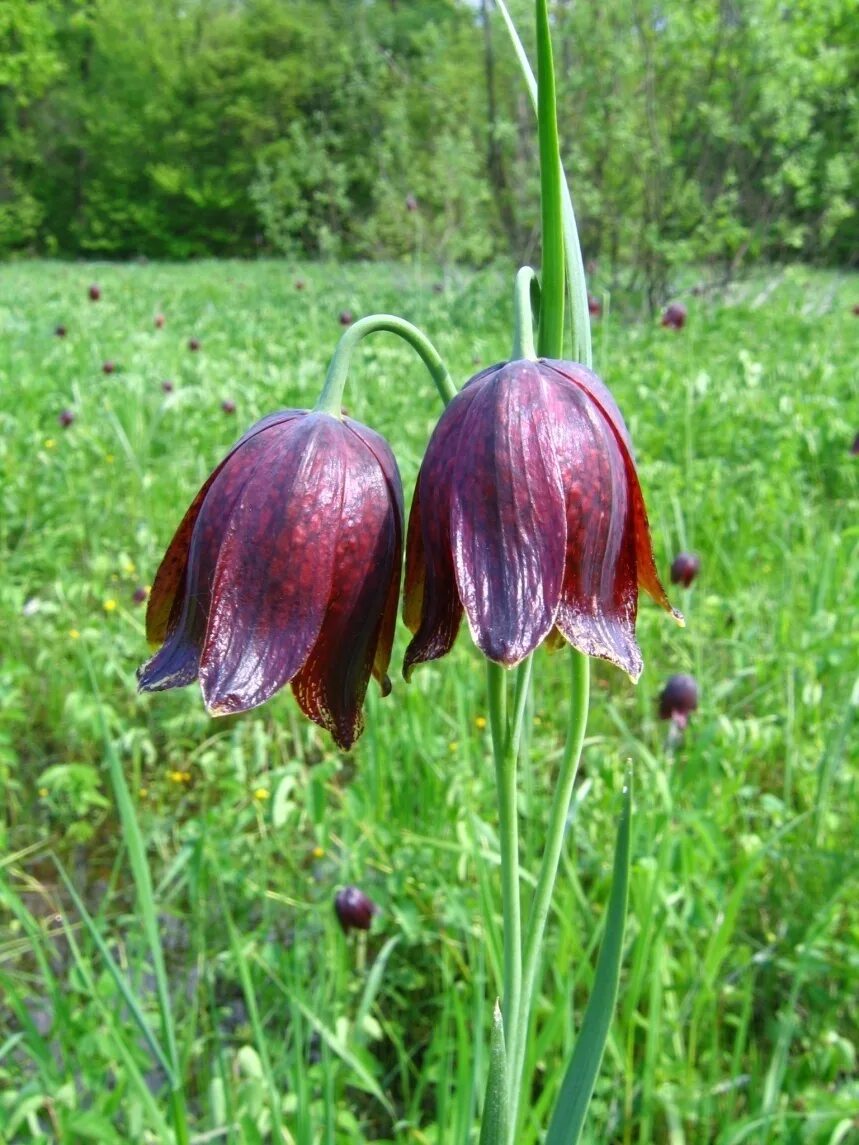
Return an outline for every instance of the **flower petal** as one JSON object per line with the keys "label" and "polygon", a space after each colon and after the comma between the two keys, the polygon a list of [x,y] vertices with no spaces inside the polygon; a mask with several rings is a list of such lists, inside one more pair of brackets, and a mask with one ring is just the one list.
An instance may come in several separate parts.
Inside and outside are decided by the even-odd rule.
{"label": "flower petal", "polygon": [[620,443],[631,495],[634,526],[637,575],[638,582],[658,604],[668,611],[682,624],[682,614],[672,608],[658,574],[653,554],[651,537],[646,509],[638,478],[631,439],[622,415],[609,390],[597,375],[579,363],[545,360],[543,365],[548,367],[565,382],[577,387],[592,398],[613,428]]}
{"label": "flower petal", "polygon": [[453,473],[460,445],[461,430],[468,411],[483,386],[470,383],[447,406],[430,439],[418,476],[408,521],[403,617],[407,627],[415,634],[405,653],[403,673],[408,680],[415,665],[437,659],[449,652],[457,635],[463,612],[456,584],[450,540],[450,509]]}
{"label": "flower petal", "polygon": [[381,649],[382,674],[390,654],[390,635],[382,633],[393,596],[395,612],[399,586],[402,552],[402,535],[398,506],[392,501],[386,478],[374,455],[357,439],[346,464],[341,522],[335,546],[336,590],[329,602],[321,630],[308,659],[292,681],[293,691],[305,715],[329,731],[339,746],[347,751],[363,729],[362,707],[372,669],[383,639],[389,640],[387,650]]}
{"label": "flower petal", "polygon": [[345,427],[338,419],[324,413],[310,413],[299,420],[260,435],[263,451],[228,520],[220,522],[223,536],[214,577],[204,646],[200,661],[200,677],[205,701],[212,714],[230,714],[250,709],[266,701],[301,669],[318,637],[332,591],[347,464],[344,448]]}
{"label": "flower petal", "polygon": [[156,574],[148,601],[146,617],[146,633],[148,641],[153,644],[161,644],[178,621],[180,616],[187,562],[194,527],[205,497],[219,473],[238,449],[259,432],[300,415],[302,411],[286,410],[268,416],[253,425],[231,449],[205,482],[187,511],[169,545]]}
{"label": "flower petal", "polygon": [[465,418],[460,440],[467,444],[457,459],[451,501],[451,533],[457,584],[475,642],[488,658],[511,667],[533,651],[552,630],[563,583],[566,529],[565,501],[560,469],[555,456],[552,395],[558,388],[554,381],[545,381],[537,364],[520,360],[506,366],[478,393]]}
{"label": "flower petal", "polygon": [[266,440],[258,435],[246,435],[206,483],[189,510],[166,555],[156,579],[156,586],[163,570],[161,603],[153,621],[155,634],[161,631],[168,597],[173,592],[171,607],[166,622],[166,639],[161,649],[138,670],[138,683],[141,691],[162,690],[186,685],[196,679],[211,597],[211,586],[219,554],[223,526],[239,500]]}
{"label": "flower petal", "polygon": [[557,615],[557,626],[562,635],[581,652],[610,661],[625,670],[634,680],[641,674],[642,658],[634,636],[638,594],[632,504],[622,448],[614,427],[584,391],[558,386],[555,394],[566,412],[557,419],[557,455],[562,468],[566,500],[566,558],[563,589]]}

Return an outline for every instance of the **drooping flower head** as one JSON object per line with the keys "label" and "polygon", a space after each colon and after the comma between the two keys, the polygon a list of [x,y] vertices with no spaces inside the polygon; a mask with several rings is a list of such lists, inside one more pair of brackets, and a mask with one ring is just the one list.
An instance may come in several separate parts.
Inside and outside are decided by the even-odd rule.
{"label": "drooping flower head", "polygon": [[697,683],[691,675],[679,674],[669,678],[659,697],[659,718],[665,720],[671,720],[678,729],[683,730],[687,725],[690,714],[698,709],[699,697]]}
{"label": "drooping flower head", "polygon": [[379,908],[362,890],[354,886],[347,886],[337,893],[334,900],[334,909],[343,931],[347,933],[350,929],[369,930],[371,926],[373,917],[379,913]]}
{"label": "drooping flower head", "polygon": [[242,437],[202,487],[176,532],[154,580],[147,613],[147,638],[163,647],[139,670],[139,687],[145,691],[183,686],[199,678],[206,705],[213,715],[240,713],[263,703],[289,681],[304,713],[331,733],[338,745],[347,750],[362,731],[361,710],[371,671],[388,691],[387,671],[395,624],[401,571],[403,516],[401,481],[393,454],[383,438],[354,420],[316,411],[286,410],[263,418]]}
{"label": "drooping flower head", "polygon": [[448,405],[431,438],[419,475],[408,526],[404,618],[414,635],[406,653],[404,671],[449,652],[465,612],[474,641],[489,659],[513,667],[546,639],[565,640],[585,654],[609,660],[637,679],[643,667],[635,633],[639,585],[666,609],[671,610],[654,563],[646,512],[626,426],[610,392],[595,374],[579,364],[541,359],[498,364],[475,376]]}

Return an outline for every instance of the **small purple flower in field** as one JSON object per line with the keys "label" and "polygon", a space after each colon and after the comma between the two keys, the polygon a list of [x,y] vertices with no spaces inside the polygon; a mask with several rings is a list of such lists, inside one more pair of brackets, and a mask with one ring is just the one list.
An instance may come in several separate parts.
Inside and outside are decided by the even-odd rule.
{"label": "small purple flower in field", "polygon": [[339,315],[339,323],[343,326],[348,326],[352,324],[354,320],[353,313],[349,310],[342,310]]}
{"label": "small purple flower in field", "polygon": [[443,282],[437,282],[433,284],[432,289],[434,293],[439,294],[444,293],[445,287]]}
{"label": "small purple flower in field", "polygon": [[285,410],[260,420],[242,437],[202,487],[174,536],[155,578],[147,612],[147,639],[163,647],[138,671],[139,685],[144,692],[182,686],[199,678],[205,703],[212,715],[236,714],[262,704],[289,682],[304,714],[331,733],[339,747],[347,750],[362,731],[362,707],[371,672],[386,695],[391,685],[386,675],[396,621],[402,550],[402,489],[394,456],[383,438],[358,422],[315,411]]}
{"label": "small purple flower in field", "polygon": [[662,315],[661,324],[664,327],[678,330],[683,328],[687,319],[687,309],[684,304],[677,302],[673,302],[666,307]]}
{"label": "small purple flower in field", "polygon": [[859,455],[859,433],[857,433],[854,439],[853,444],[851,448],[851,455]]}
{"label": "small purple flower in field", "polygon": [[161,384],[161,388],[164,393],[168,394],[173,392],[175,387],[173,381],[169,379],[164,379]]}
{"label": "small purple flower in field", "polygon": [[474,640],[488,658],[511,668],[548,638],[553,645],[565,640],[585,654],[607,659],[637,680],[643,665],[635,634],[639,586],[672,612],[654,563],[647,517],[626,425],[607,387],[593,372],[575,363],[541,359],[498,364],[476,375],[448,405],[431,438],[418,477],[408,525],[404,618],[414,637],[406,652],[404,671],[407,677],[416,664],[440,658],[451,649],[464,611]]}
{"label": "small purple flower in field", "polygon": [[145,586],[139,586],[133,591],[132,598],[133,603],[139,605],[143,603],[148,599],[149,593],[149,589]]}
{"label": "small purple flower in field", "polygon": [[663,720],[670,720],[681,730],[686,727],[690,713],[698,709],[698,689],[695,679],[689,675],[679,674],[669,678],[659,697],[659,718]]}
{"label": "small purple flower in field", "polygon": [[57,419],[60,426],[66,428],[72,425],[75,420],[75,413],[70,409],[63,409],[59,414]]}
{"label": "small purple flower in field", "polygon": [[116,363],[112,360],[108,360],[103,363],[102,368],[103,373],[107,375],[113,374],[117,368]]}
{"label": "small purple flower in field", "polygon": [[224,413],[228,415],[234,414],[236,410],[236,405],[234,401],[230,399],[225,399],[221,404],[221,408]]}
{"label": "small purple flower in field", "polygon": [[155,314],[154,323],[155,328],[160,329],[164,327],[165,321],[165,316],[161,313]]}
{"label": "small purple flower in field", "polygon": [[697,555],[681,551],[675,558],[671,566],[670,577],[672,584],[680,584],[688,588],[700,572],[700,559]]}
{"label": "small purple flower in field", "polygon": [[55,327],[54,332],[55,336],[61,338],[65,338],[67,334],[67,330],[66,325],[60,324]]}
{"label": "small purple flower in field", "polygon": [[305,281],[301,278],[297,278],[294,283],[294,287],[296,291],[303,291],[305,288]]}
{"label": "small purple flower in field", "polygon": [[600,300],[594,296],[589,294],[588,297],[588,311],[591,316],[596,317],[600,317],[602,313],[602,304]]}
{"label": "small purple flower in field", "polygon": [[193,337],[188,340],[188,349],[192,352],[198,352],[201,348],[201,342],[197,337]]}
{"label": "small purple flower in field", "polygon": [[859,316],[859,303],[853,305],[852,310],[852,314],[855,316]]}
{"label": "small purple flower in field", "polygon": [[354,929],[366,931],[370,929],[373,917],[379,913],[379,908],[365,893],[355,886],[347,886],[338,892],[334,900],[334,907],[337,917],[344,932]]}
{"label": "small purple flower in field", "polygon": [[88,289],[88,296],[91,301],[98,301],[101,297],[101,289],[98,284],[91,284]]}
{"label": "small purple flower in field", "polygon": [[406,195],[405,205],[408,212],[413,213],[418,211],[419,207],[417,199],[413,194]]}

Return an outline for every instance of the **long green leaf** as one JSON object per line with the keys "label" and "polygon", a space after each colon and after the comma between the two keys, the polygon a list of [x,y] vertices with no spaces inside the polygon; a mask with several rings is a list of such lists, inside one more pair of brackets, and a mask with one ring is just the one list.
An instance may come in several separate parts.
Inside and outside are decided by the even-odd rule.
{"label": "long green leaf", "polygon": [[508,1105],[507,1063],[502,1012],[497,999],[494,1008],[490,1044],[490,1059],[485,1100],[479,1141],[479,1145],[505,1145],[507,1140],[509,1112]]}
{"label": "long green leaf", "polygon": [[[592,347],[590,321],[587,306],[587,291],[584,267],[574,210],[567,180],[562,165],[561,170],[561,187],[564,245],[571,304],[571,319],[573,331],[573,350],[575,359],[590,367],[592,363]],[[510,39],[536,113],[538,109],[538,90],[537,81],[520,38],[504,1],[497,0]]]}
{"label": "long green leaf", "polygon": [[615,1006],[621,963],[628,892],[631,824],[632,779],[629,771],[623,793],[623,804],[616,842],[612,886],[606,919],[606,925],[596,969],[593,988],[586,1008],[581,1030],[565,1075],[544,1145],[578,1145],[588,1107],[602,1059]]}
{"label": "long green leaf", "polygon": [[559,358],[563,356],[565,261],[563,233],[561,185],[563,181],[559,151],[555,82],[547,0],[536,0],[537,59],[538,65],[538,133],[540,165],[542,258],[541,291],[542,298],[538,339],[539,352],[542,357]]}

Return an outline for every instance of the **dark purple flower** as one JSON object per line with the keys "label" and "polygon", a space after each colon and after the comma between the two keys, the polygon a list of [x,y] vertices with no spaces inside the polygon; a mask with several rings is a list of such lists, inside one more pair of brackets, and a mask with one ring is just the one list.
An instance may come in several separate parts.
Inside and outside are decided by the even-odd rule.
{"label": "dark purple flower", "polygon": [[165,316],[161,313],[157,313],[154,319],[154,324],[157,329],[163,328],[165,321]]}
{"label": "dark purple flower", "polygon": [[396,620],[402,553],[402,491],[395,459],[384,439],[358,422],[315,411],[285,410],[262,419],[243,436],[202,487],[174,536],[155,578],[147,612],[147,638],[163,646],[138,672],[141,691],[183,686],[199,678],[206,707],[214,715],[239,713],[263,703],[289,681],[304,714],[331,732],[338,745],[347,750],[363,729],[361,710],[371,671],[386,693],[390,686],[386,674]]}
{"label": "dark purple flower", "polygon": [[407,194],[405,201],[407,211],[411,213],[418,211],[419,206],[416,197],[412,194]]}
{"label": "dark purple flower", "polygon": [[698,687],[693,677],[683,674],[679,674],[669,678],[659,697],[659,718],[665,720],[671,720],[678,728],[682,729],[686,727],[690,713],[698,708]]}
{"label": "dark purple flower", "polygon": [[54,333],[56,337],[62,338],[66,337],[67,333],[67,329],[65,325],[60,324],[55,327]]}
{"label": "dark purple flower", "polygon": [[195,337],[191,337],[188,342],[188,349],[192,352],[198,352],[201,348],[201,341]]}
{"label": "dark purple flower", "polygon": [[174,384],[172,380],[166,379],[161,382],[161,388],[163,392],[168,394],[174,392]]}
{"label": "dark purple flower", "polygon": [[587,299],[588,303],[588,311],[591,316],[598,317],[602,315],[602,304],[600,300],[594,296],[589,294]]}
{"label": "dark purple flower", "polygon": [[665,309],[662,316],[661,323],[663,327],[681,330],[687,321],[687,310],[684,304],[677,302],[669,304]]}
{"label": "dark purple flower", "polygon": [[348,326],[352,324],[354,320],[353,313],[349,310],[344,310],[340,312],[339,319],[339,323],[344,326]]}
{"label": "dark purple flower", "polygon": [[101,290],[98,284],[91,284],[88,290],[88,296],[91,301],[98,301],[101,297]]}
{"label": "dark purple flower", "polygon": [[115,372],[117,367],[115,361],[109,360],[103,363],[102,369],[104,374],[109,375]]}
{"label": "dark purple flower", "polygon": [[566,640],[585,654],[607,659],[637,678],[643,666],[634,631],[640,586],[665,608],[671,610],[654,563],[647,518],[625,423],[607,387],[590,369],[567,361],[521,361],[493,366],[474,377],[450,403],[433,433],[419,474],[408,526],[404,618],[414,637],[406,652],[404,671],[408,677],[414,665],[441,657],[450,650],[465,611],[473,638],[487,657],[506,666],[514,666],[549,636],[553,643]]}
{"label": "dark purple flower", "polygon": [[148,599],[149,591],[145,586],[139,586],[133,591],[132,598],[133,603],[138,604],[138,605],[143,603]]}
{"label": "dark purple flower", "polygon": [[851,448],[851,455],[859,455],[859,433],[857,433],[854,439],[853,444]]}
{"label": "dark purple flower", "polygon": [[58,416],[58,422],[61,427],[66,428],[72,425],[75,419],[74,411],[67,409],[63,409]]}
{"label": "dark purple flower", "polygon": [[226,414],[231,415],[235,413],[236,409],[236,405],[234,401],[230,399],[225,399],[221,404],[222,411]]}
{"label": "dark purple flower", "polygon": [[853,305],[852,310],[852,314],[855,316],[859,316],[859,303]]}
{"label": "dark purple flower", "polygon": [[300,278],[295,280],[294,285],[295,290],[300,292],[304,290],[306,285],[304,280]]}
{"label": "dark purple flower", "polygon": [[370,930],[373,916],[379,913],[379,908],[365,893],[355,886],[347,886],[338,892],[334,901],[334,908],[342,928],[346,933],[351,929]]}
{"label": "dark purple flower", "polygon": [[700,571],[700,559],[697,555],[681,551],[675,558],[671,566],[670,574],[671,584],[681,584],[685,587],[689,587]]}

